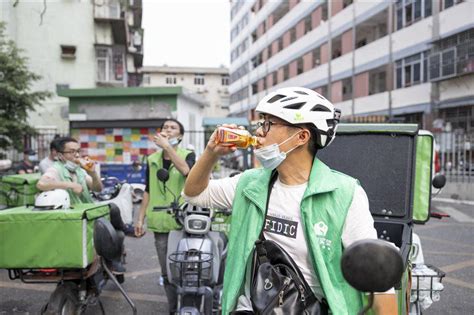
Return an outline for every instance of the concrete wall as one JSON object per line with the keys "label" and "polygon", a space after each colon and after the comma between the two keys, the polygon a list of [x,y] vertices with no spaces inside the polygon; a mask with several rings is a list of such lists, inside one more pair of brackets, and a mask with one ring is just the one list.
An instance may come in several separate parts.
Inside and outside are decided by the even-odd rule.
{"label": "concrete wall", "polygon": [[204,110],[204,115],[207,117],[226,117],[229,111],[228,110],[229,100],[228,87],[221,84],[221,74],[205,74],[205,85],[195,85],[194,82],[195,75],[192,73],[178,73],[173,77],[176,77],[176,84],[166,84],[166,77],[171,77],[171,76],[161,72],[152,72],[147,74],[150,78],[150,82],[143,85],[146,86],[181,86],[203,97],[208,103]]}
{"label": "concrete wall", "polygon": [[[69,84],[70,88],[83,88],[95,86],[95,74],[94,25],[92,1],[48,1],[42,24],[40,26],[40,14],[43,9],[43,1],[19,1],[16,7],[12,7],[13,1],[0,1],[0,20],[7,22],[7,35],[24,51],[23,55],[28,57],[28,69],[42,76],[42,80],[36,82],[33,86],[32,90],[45,90],[55,93],[57,84]],[[68,100],[55,95],[47,101],[35,113],[31,113],[29,120],[30,124],[36,126],[57,126],[59,132],[67,132],[69,126],[67,119],[67,108]],[[76,59],[62,59],[60,45],[76,45]]]}
{"label": "concrete wall", "polygon": [[203,114],[204,112],[202,107],[181,94],[179,97],[178,95],[177,110],[173,116],[177,118],[183,125],[186,131],[185,136],[181,145],[185,148],[190,144],[195,148],[195,151],[198,156],[202,154],[205,145],[204,140],[204,129],[202,126],[204,116]]}

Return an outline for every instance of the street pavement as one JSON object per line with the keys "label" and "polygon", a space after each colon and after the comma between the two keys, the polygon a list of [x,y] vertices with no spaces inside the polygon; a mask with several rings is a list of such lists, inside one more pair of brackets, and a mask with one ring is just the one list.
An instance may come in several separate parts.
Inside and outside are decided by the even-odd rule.
{"label": "street pavement", "polygon": [[[441,295],[440,301],[433,304],[424,314],[474,314],[474,205],[449,202],[434,201],[431,207],[435,210],[450,214],[451,218],[437,219],[431,219],[427,224],[415,226],[415,232],[420,236],[426,263],[437,266],[447,274],[443,281],[445,288]],[[141,239],[130,238],[126,239],[127,259],[127,268],[126,279],[123,285],[137,306],[139,314],[168,314],[165,294],[163,288],[158,284],[160,271],[154,247],[154,241],[152,233],[148,233]],[[39,314],[41,307],[46,301],[54,288],[54,284],[24,284],[17,280],[13,281],[9,280],[6,270],[0,270],[0,315],[15,314]],[[107,314],[132,314],[131,310],[125,300],[110,281],[101,296],[105,310]],[[100,314],[99,307],[91,307],[86,314]]]}

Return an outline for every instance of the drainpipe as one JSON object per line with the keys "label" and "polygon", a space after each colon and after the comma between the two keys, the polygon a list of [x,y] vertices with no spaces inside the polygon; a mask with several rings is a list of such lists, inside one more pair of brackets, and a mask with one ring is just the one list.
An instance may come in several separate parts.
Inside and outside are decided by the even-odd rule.
{"label": "drainpipe", "polygon": [[352,90],[351,111],[351,116],[354,117],[355,115],[355,95],[354,97],[355,89],[355,61],[356,39],[356,31],[355,10],[355,3],[353,3],[352,6],[352,60],[351,58],[352,64],[352,75],[351,80]]}
{"label": "drainpipe", "polygon": [[[426,118],[423,122],[423,127],[427,129],[432,130],[433,126],[433,122],[438,116],[438,105],[440,101],[440,85],[438,81],[436,81],[431,83],[430,100],[430,105],[429,112]],[[440,37],[440,27],[439,20],[440,4],[438,0],[432,0],[432,41],[437,41]]]}
{"label": "drainpipe", "polygon": [[388,33],[389,39],[388,37],[389,43],[389,58],[387,70],[387,77],[388,99],[388,114],[389,122],[391,122],[393,118],[392,107],[392,93],[394,80],[394,76],[393,67],[394,69],[393,60],[393,47],[392,43],[393,23],[393,10],[394,2],[390,2],[388,9]]}

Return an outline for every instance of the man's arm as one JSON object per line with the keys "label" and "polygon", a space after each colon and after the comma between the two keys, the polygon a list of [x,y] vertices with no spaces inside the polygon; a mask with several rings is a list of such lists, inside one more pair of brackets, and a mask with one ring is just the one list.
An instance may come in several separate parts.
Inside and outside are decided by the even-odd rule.
{"label": "man's arm", "polygon": [[374,303],[372,308],[377,315],[397,315],[398,313],[398,306],[397,301],[396,294],[390,293],[386,294],[374,294]]}
{"label": "man's arm", "polygon": [[[193,197],[199,195],[209,184],[209,179],[214,165],[218,160],[220,156],[233,152],[238,149],[234,146],[221,146],[215,143],[216,131],[214,131],[209,140],[204,152],[189,173],[186,180],[184,190],[184,194],[189,197]],[[237,125],[223,125],[224,127],[237,128]]]}
{"label": "man's arm", "polygon": [[100,178],[98,174],[94,171],[87,172],[92,179],[92,183],[90,185],[88,184],[89,189],[93,190],[91,191],[100,192],[103,188],[103,186]]}
{"label": "man's arm", "polygon": [[170,158],[171,162],[175,165],[176,169],[184,176],[188,175],[190,171],[190,168],[184,159],[179,156],[172,146],[167,143],[167,144],[163,146],[163,150],[167,153]]}
{"label": "man's arm", "polygon": [[55,189],[72,189],[76,194],[80,194],[83,188],[80,184],[72,182],[64,182],[59,180],[55,171],[54,168],[49,168],[46,173],[41,176],[36,186],[39,190],[43,191],[47,191]]}
{"label": "man's arm", "polygon": [[143,235],[144,231],[143,224],[144,226],[144,220],[146,215],[146,211],[149,203],[149,194],[146,190],[143,195],[143,198],[140,206],[138,218],[136,223],[134,227],[135,231],[135,236],[139,237]]}

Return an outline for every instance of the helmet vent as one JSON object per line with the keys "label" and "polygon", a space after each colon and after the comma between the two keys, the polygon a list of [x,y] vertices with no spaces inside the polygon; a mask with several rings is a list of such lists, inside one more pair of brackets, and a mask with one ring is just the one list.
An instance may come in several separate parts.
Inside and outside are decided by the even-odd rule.
{"label": "helmet vent", "polygon": [[293,91],[296,93],[303,95],[308,95],[308,93],[301,91]]}
{"label": "helmet vent", "polygon": [[285,102],[298,98],[296,96],[294,97],[288,97],[284,99],[281,100],[281,102]]}
{"label": "helmet vent", "polygon": [[311,110],[312,111],[329,112],[331,112],[331,110],[325,106],[318,104],[314,106]]}
{"label": "helmet vent", "polygon": [[268,103],[273,103],[281,99],[287,97],[284,95],[278,94],[272,97],[272,98],[268,100]]}
{"label": "helmet vent", "polygon": [[296,109],[294,110],[300,109],[307,103],[305,102],[301,102],[299,103],[292,104],[290,105],[284,106],[284,108],[289,109]]}

